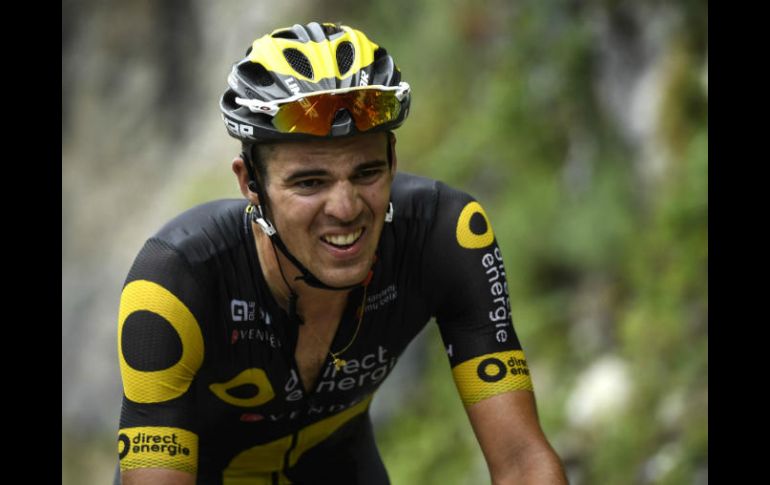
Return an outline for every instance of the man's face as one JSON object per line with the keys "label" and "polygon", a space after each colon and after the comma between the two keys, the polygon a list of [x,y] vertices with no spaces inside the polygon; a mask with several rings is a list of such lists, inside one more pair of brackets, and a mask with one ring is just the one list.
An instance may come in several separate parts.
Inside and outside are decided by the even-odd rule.
{"label": "man's face", "polygon": [[290,252],[324,283],[331,286],[346,286],[362,282],[372,265],[388,206],[395,165],[389,170],[387,158],[387,136],[384,132],[334,140],[276,144],[265,159],[267,170],[267,190],[274,224]]}

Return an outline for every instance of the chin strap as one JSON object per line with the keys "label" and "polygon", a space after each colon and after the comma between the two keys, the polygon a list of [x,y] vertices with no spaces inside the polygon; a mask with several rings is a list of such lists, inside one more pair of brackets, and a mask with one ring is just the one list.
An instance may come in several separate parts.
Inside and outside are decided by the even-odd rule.
{"label": "chin strap", "polygon": [[271,221],[264,217],[261,205],[256,205],[251,212],[252,221],[257,224],[270,239],[273,246],[278,248],[301,273],[300,276],[295,277],[295,281],[301,280],[310,286],[315,288],[331,290],[349,290],[361,285],[363,283],[358,283],[348,286],[336,287],[325,284],[314,275],[288,250]]}

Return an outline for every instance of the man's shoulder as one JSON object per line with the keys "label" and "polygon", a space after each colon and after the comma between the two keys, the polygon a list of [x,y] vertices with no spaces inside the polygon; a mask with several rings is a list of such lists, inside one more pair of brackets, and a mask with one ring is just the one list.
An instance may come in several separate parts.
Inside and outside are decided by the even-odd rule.
{"label": "man's shoulder", "polygon": [[221,199],[200,204],[185,211],[172,219],[153,235],[151,239],[160,240],[172,246],[186,255],[190,259],[205,259],[213,253],[223,251],[241,242],[240,232],[243,226],[243,212],[249,201],[242,199]]}
{"label": "man's shoulder", "polygon": [[397,215],[412,219],[430,219],[447,213],[444,209],[455,201],[460,201],[464,204],[473,199],[469,194],[450,186],[443,182],[435,179],[403,172],[398,172],[394,180],[391,191],[391,198]]}

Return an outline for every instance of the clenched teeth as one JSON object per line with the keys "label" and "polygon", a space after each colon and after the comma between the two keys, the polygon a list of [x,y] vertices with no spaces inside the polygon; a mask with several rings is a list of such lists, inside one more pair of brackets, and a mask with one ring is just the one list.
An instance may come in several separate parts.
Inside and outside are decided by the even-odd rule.
{"label": "clenched teeth", "polygon": [[363,231],[363,228],[359,228],[359,229],[352,233],[344,235],[324,235],[323,240],[327,242],[336,246],[345,246],[353,244],[361,235]]}

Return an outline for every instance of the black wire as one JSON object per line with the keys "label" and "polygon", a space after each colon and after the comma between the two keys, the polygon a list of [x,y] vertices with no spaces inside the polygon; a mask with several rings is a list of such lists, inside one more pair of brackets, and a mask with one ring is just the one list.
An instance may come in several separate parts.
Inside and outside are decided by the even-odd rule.
{"label": "black wire", "polygon": [[293,321],[300,325],[305,323],[297,313],[297,309],[298,295],[289,284],[283,270],[282,266],[278,257],[276,248],[272,238],[270,238],[271,244],[273,248],[274,254],[282,279],[290,292],[288,310],[290,320]]}

